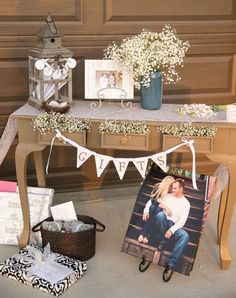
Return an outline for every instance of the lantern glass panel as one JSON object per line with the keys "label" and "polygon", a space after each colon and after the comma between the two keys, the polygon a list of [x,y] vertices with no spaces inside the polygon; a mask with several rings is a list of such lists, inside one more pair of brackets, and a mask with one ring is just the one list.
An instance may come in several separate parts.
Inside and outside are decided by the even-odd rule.
{"label": "lantern glass panel", "polygon": [[58,57],[42,59],[35,57],[29,56],[29,90],[30,98],[29,96],[30,103],[37,107],[41,107],[41,106],[44,101],[48,101],[55,100],[59,102],[72,102],[72,69],[68,67],[67,62],[68,57]]}

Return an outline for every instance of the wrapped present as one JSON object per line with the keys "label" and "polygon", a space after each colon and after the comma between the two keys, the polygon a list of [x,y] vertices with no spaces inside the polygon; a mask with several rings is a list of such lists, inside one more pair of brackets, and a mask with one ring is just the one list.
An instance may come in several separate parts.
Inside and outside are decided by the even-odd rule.
{"label": "wrapped present", "polygon": [[[21,207],[19,193],[17,187],[16,192],[0,192],[0,244],[17,245],[18,243],[17,238],[21,233],[23,229],[23,223]],[[29,203],[30,212],[30,216],[31,226],[32,226],[48,217],[50,213],[49,209],[52,204],[54,192],[54,190],[49,188],[31,187],[27,187]],[[40,241],[40,234],[34,237],[36,241]]]}
{"label": "wrapped present", "polygon": [[0,263],[0,274],[5,277],[15,280],[23,284],[29,285],[33,287],[58,297],[78,280],[83,274],[87,272],[87,267],[86,263],[57,253],[52,253],[48,245],[44,249],[29,245],[5,261]]}

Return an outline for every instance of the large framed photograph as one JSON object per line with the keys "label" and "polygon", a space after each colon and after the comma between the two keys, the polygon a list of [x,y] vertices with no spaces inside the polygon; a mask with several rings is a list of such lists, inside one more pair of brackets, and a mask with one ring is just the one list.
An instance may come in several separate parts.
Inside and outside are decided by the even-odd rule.
{"label": "large framed photograph", "polygon": [[132,72],[126,70],[117,64],[113,61],[109,60],[85,60],[85,99],[106,99],[123,100],[127,99],[129,100],[134,98],[134,92],[133,77]]}
{"label": "large framed photograph", "polygon": [[199,175],[197,181],[198,189],[192,188],[192,181],[191,177],[186,177],[183,169],[179,169],[166,173],[154,164],[145,179],[138,193],[121,251],[126,253],[167,268],[166,266],[177,272],[185,275],[189,275],[193,268],[200,239],[202,233],[209,207],[210,201],[215,185],[216,178],[203,175]]}

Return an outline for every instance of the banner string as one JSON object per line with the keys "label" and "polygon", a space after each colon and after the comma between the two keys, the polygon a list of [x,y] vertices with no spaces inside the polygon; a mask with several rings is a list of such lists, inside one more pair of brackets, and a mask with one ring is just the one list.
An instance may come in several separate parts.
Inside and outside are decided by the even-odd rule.
{"label": "banner string", "polygon": [[195,153],[195,149],[193,143],[194,145],[194,140],[188,140],[184,138],[181,139],[183,143],[177,145],[168,149],[165,151],[167,154],[172,152],[184,145],[189,147],[191,151],[192,155],[192,178],[193,188],[195,189],[199,189],[197,188],[196,179],[196,162]]}
{"label": "banner string", "polygon": [[[190,148],[192,155],[192,180],[193,188],[198,190],[196,180],[196,160],[194,144],[194,140],[187,140],[183,138],[181,143],[168,149],[165,151],[157,153],[153,155],[143,157],[143,158],[148,159],[154,156],[164,154],[162,153],[168,154],[183,146],[186,146]],[[81,148],[85,148],[70,139],[69,139],[62,135],[60,131],[56,128],[56,134],[53,138],[51,142],[49,155],[48,158],[46,169],[46,174],[48,174],[48,170],[50,158],[51,156],[52,148],[56,138],[62,139],[64,143],[68,143],[77,148],[77,149]],[[136,158],[120,158],[123,160],[131,161],[136,159],[140,159],[140,157]],[[97,156],[96,152],[94,152],[88,149],[85,150],[91,153],[90,155],[92,155]],[[112,161],[116,160],[119,160],[119,158],[109,157]],[[104,155],[104,157],[108,157],[107,155]],[[120,177],[120,173],[118,173],[119,175]],[[158,166],[160,166],[159,163]]]}

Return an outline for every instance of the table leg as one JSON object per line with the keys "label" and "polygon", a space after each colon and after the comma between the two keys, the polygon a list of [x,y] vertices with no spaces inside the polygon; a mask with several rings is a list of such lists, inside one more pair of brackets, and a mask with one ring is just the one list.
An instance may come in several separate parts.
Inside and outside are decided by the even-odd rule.
{"label": "table leg", "polygon": [[218,216],[218,224],[217,226],[218,230],[219,246],[219,250],[221,262],[221,267],[223,270],[227,270],[232,260],[229,249],[228,245],[228,241],[230,225],[232,220],[233,213],[236,200],[236,156],[232,155],[216,154],[212,154],[208,156],[211,160],[224,164],[228,168],[230,177],[229,182],[228,188],[224,189],[222,200],[220,204]]}
{"label": "table leg", "polygon": [[46,182],[44,172],[44,166],[43,162],[42,151],[37,151],[33,153],[34,155],[34,159],[36,171],[37,180],[39,188],[40,187],[46,187]]}
{"label": "table leg", "polygon": [[220,242],[222,227],[226,205],[227,200],[228,196],[228,185],[223,192],[220,201],[218,215],[217,224],[217,228],[218,244],[220,243]]}
{"label": "table leg", "polygon": [[[232,220],[234,208],[235,207],[236,195],[236,183],[235,185],[236,177],[236,156],[229,156],[228,158],[228,162],[227,166],[229,170],[230,178],[229,177],[228,195],[227,195],[225,200],[225,204],[223,204],[223,207],[225,207],[224,216],[222,216],[222,222],[220,234],[220,253],[222,265],[222,270],[227,270],[230,264],[232,259],[227,245],[229,234],[230,225]],[[224,197],[227,194],[223,193]]]}

